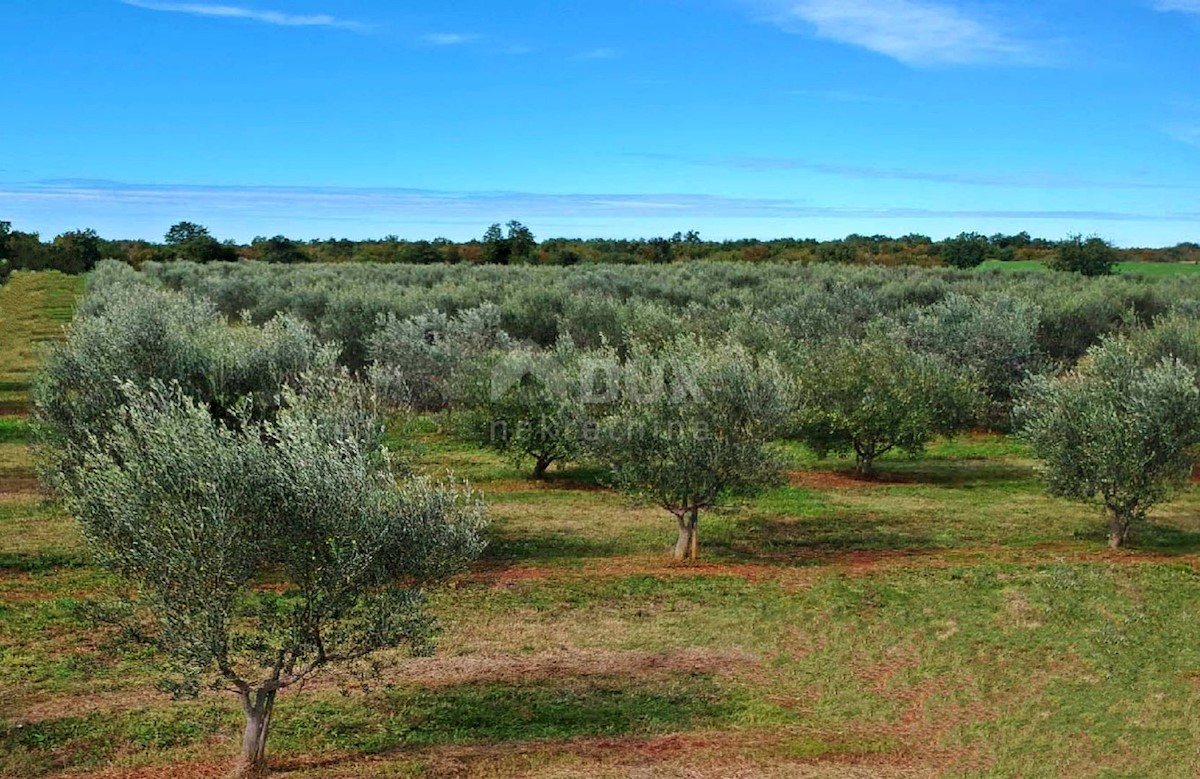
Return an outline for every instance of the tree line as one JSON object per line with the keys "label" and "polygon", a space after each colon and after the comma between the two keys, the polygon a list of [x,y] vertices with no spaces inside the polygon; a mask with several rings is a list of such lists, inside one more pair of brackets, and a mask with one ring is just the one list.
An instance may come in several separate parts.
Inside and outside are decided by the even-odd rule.
{"label": "tree line", "polygon": [[185,261],[201,263],[253,260],[276,264],[326,263],[457,264],[523,264],[569,266],[579,264],[660,264],[689,261],[911,265],[971,268],[988,261],[1040,261],[1092,275],[1107,274],[1119,261],[1200,262],[1200,244],[1186,243],[1163,249],[1118,249],[1098,237],[1073,236],[1061,242],[1035,238],[1024,232],[1013,235],[966,233],[939,241],[917,233],[900,237],[851,235],[839,240],[794,239],[705,241],[694,231],[646,239],[584,239],[550,238],[539,242],[529,228],[517,221],[490,226],[479,239],[457,242],[446,239],[406,240],[393,235],[375,240],[330,239],[302,241],[281,235],[257,237],[245,245],[214,237],[206,227],[187,221],[172,225],[161,242],[104,238],[92,229],[68,231],[45,241],[38,233],[14,230],[9,222],[0,221],[0,270],[54,270],[75,274],[89,272],[103,259],[113,259],[138,267],[149,262]]}

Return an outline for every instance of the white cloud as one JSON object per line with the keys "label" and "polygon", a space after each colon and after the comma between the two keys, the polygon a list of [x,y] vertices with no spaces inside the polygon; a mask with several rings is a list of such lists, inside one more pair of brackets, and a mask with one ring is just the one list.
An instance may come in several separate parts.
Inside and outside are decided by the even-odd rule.
{"label": "white cloud", "polygon": [[299,15],[220,4],[177,2],[160,2],[156,0],[119,0],[126,5],[155,11],[180,13],[208,17],[250,20],[273,25],[295,27],[330,27],[360,32],[364,32],[370,29],[370,25],[354,21],[341,19],[325,14]]}
{"label": "white cloud", "polygon": [[1176,11],[1188,13],[1200,14],[1200,0],[1156,0],[1153,7],[1157,10],[1165,12]]}
{"label": "white cloud", "polygon": [[579,193],[575,194],[502,191],[452,191],[380,188],[193,186],[145,185],[86,180],[61,180],[20,184],[0,182],[0,208],[16,216],[69,214],[71,218],[99,224],[114,213],[152,216],[166,225],[183,213],[208,220],[233,214],[259,220],[265,225],[299,217],[312,222],[348,222],[369,216],[383,220],[419,219],[460,221],[484,225],[498,214],[519,214],[531,218],[644,218],[669,217],[682,220],[706,218],[861,219],[983,219],[1193,222],[1199,215],[1194,212],[1131,212],[1092,210],[1043,210],[935,209],[893,205],[864,206],[822,205],[795,199],[741,197],[678,193]]}
{"label": "white cloud", "polygon": [[991,19],[970,13],[954,3],[925,0],[757,0],[756,5],[766,10],[766,18],[790,32],[812,30],[818,37],[862,47],[913,66],[982,64],[991,63],[1036,64],[1043,59],[1030,43],[1015,39]]}
{"label": "white cloud", "polygon": [[452,33],[430,33],[422,37],[422,41],[427,44],[437,46],[452,46],[465,44],[478,40],[479,36],[474,34]]}
{"label": "white cloud", "polygon": [[[660,153],[629,154],[628,156],[658,161],[676,162],[741,171],[768,173],[786,171],[799,171],[859,180],[894,180],[965,186],[1017,189],[1142,190],[1177,190],[1200,191],[1200,186],[1158,180],[1144,176],[1105,179],[1050,171],[1016,171],[1006,174],[988,174],[969,171],[939,171],[824,162],[805,158],[778,156],[738,156],[710,157]],[[1200,127],[1175,126],[1166,130],[1179,140],[1200,145]]]}

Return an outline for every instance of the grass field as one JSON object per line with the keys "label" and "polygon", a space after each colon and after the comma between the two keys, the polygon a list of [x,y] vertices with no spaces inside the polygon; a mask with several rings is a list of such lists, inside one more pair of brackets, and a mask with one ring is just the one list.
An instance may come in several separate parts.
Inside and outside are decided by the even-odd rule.
{"label": "grass field", "polygon": [[[400,663],[373,690],[342,695],[326,680],[283,696],[270,742],[280,776],[315,777],[1193,777],[1200,773],[1200,490],[1161,510],[1130,551],[1109,552],[1096,511],[1045,497],[1024,448],[1003,437],[985,434],[936,445],[922,459],[886,458],[879,481],[868,485],[847,477],[848,465],[788,447],[789,484],[702,519],[703,563],[676,566],[666,559],[675,528],[666,512],[633,505],[599,487],[590,471],[558,471],[547,484],[532,484],[507,461],[454,439],[429,418],[414,427],[424,468],[466,476],[488,496],[494,516],[490,548],[478,566],[433,599],[445,630],[436,657]],[[67,276],[18,274],[0,293],[5,418],[0,419],[0,776],[222,777],[236,752],[240,715],[231,696],[176,702],[157,690],[156,658],[90,622],[81,605],[113,583],[91,566],[71,521],[36,492],[23,417],[33,342],[53,334],[67,317],[81,285]]]}
{"label": "grass field", "polygon": [[[1117,264],[1117,272],[1123,274],[1157,277],[1167,277],[1188,276],[1200,274],[1200,264],[1188,263],[1148,262],[1123,262]],[[1025,271],[1048,271],[1046,264],[1035,260],[1009,261],[987,260],[980,267],[986,270]]]}

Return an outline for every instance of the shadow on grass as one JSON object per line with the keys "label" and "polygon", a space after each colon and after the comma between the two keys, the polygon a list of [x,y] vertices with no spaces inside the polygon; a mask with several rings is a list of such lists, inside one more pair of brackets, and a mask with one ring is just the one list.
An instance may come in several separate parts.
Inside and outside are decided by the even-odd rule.
{"label": "shadow on grass", "polygon": [[[356,755],[378,755],[413,746],[456,744],[479,744],[558,740],[586,737],[648,736],[712,726],[731,719],[737,704],[723,697],[709,673],[669,674],[658,678],[612,676],[547,678],[515,683],[467,683],[429,689],[405,689],[390,691],[368,702],[332,698],[304,704],[298,711],[282,710],[273,724],[273,742],[282,751],[295,754],[333,749],[346,750]],[[276,766],[287,771],[285,759]],[[346,762],[335,758],[329,765]]]}
{"label": "shadow on grass", "polygon": [[592,466],[571,466],[560,470],[556,469],[547,474],[546,482],[558,488],[591,491],[609,489],[609,472],[604,468]]}
{"label": "shadow on grass", "polygon": [[[1150,523],[1134,528],[1126,545],[1128,551],[1156,553],[1168,555],[1188,555],[1200,553],[1200,532],[1189,532],[1167,525],[1156,523]],[[1101,520],[1074,534],[1076,539],[1096,544],[1100,548],[1105,548],[1108,540],[1107,528]]]}
{"label": "shadow on grass", "polygon": [[834,514],[798,519],[767,516],[754,517],[746,521],[735,535],[709,543],[709,548],[718,553],[743,560],[768,561],[818,562],[824,557],[835,553],[874,551],[911,551],[915,553],[928,552],[944,548],[929,536],[881,526],[878,519]]}
{"label": "shadow on grass", "polygon": [[913,462],[910,467],[898,462],[889,463],[874,479],[864,480],[864,485],[869,486],[873,483],[885,486],[924,485],[953,487],[959,489],[1002,486],[1006,484],[1027,485],[1035,480],[1035,472],[1028,466],[967,461],[941,462],[924,460]]}
{"label": "shadow on grass", "polygon": [[613,556],[634,552],[635,548],[617,539],[587,539],[565,533],[546,532],[538,533],[523,532],[519,535],[496,535],[490,538],[481,560],[495,562],[544,561]]}

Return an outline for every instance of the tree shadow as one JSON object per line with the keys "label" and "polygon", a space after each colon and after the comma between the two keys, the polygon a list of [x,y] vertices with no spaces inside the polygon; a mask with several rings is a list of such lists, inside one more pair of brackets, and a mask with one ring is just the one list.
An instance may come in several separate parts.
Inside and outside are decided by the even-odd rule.
{"label": "tree shadow", "polygon": [[969,489],[1001,486],[1005,484],[1027,483],[1035,478],[1035,472],[1031,466],[977,461],[939,461],[923,460],[913,462],[911,467],[899,462],[889,462],[879,469],[875,477],[858,480],[865,485],[893,486],[922,485],[952,487],[956,489]]}
{"label": "tree shadow", "polygon": [[[1124,548],[1134,552],[1150,552],[1168,555],[1185,555],[1200,554],[1200,532],[1183,530],[1173,526],[1152,522],[1134,528]],[[1092,543],[1102,548],[1106,547],[1108,540],[1108,529],[1100,519],[1085,530],[1078,531],[1074,534],[1076,539]]]}
{"label": "tree shadow", "polygon": [[636,548],[618,539],[593,539],[583,538],[564,532],[523,532],[518,534],[494,533],[488,540],[488,545],[480,559],[485,562],[504,563],[548,561],[612,556],[634,552]]}
{"label": "tree shadow", "polygon": [[815,564],[830,556],[848,552],[909,551],[917,554],[934,551],[945,548],[928,535],[882,526],[878,518],[850,516],[835,513],[801,519],[775,516],[757,516],[740,523],[735,535],[726,539],[715,539],[708,544],[709,550],[745,561],[772,561]]}
{"label": "tree shadow", "polygon": [[[282,713],[273,724],[275,739],[303,745],[307,752],[314,749],[314,739],[327,749],[350,753],[323,761],[321,767],[344,765],[362,757],[388,755],[402,750],[441,745],[481,745],[539,741],[563,741],[576,738],[647,736],[715,725],[729,720],[735,714],[735,703],[722,695],[711,671],[629,675],[617,674],[582,676],[550,672],[545,678],[517,681],[477,681],[426,688],[404,688],[385,691],[365,704],[340,698],[306,703],[302,711]],[[275,759],[272,770],[283,773],[309,771],[315,767],[312,759]]]}

